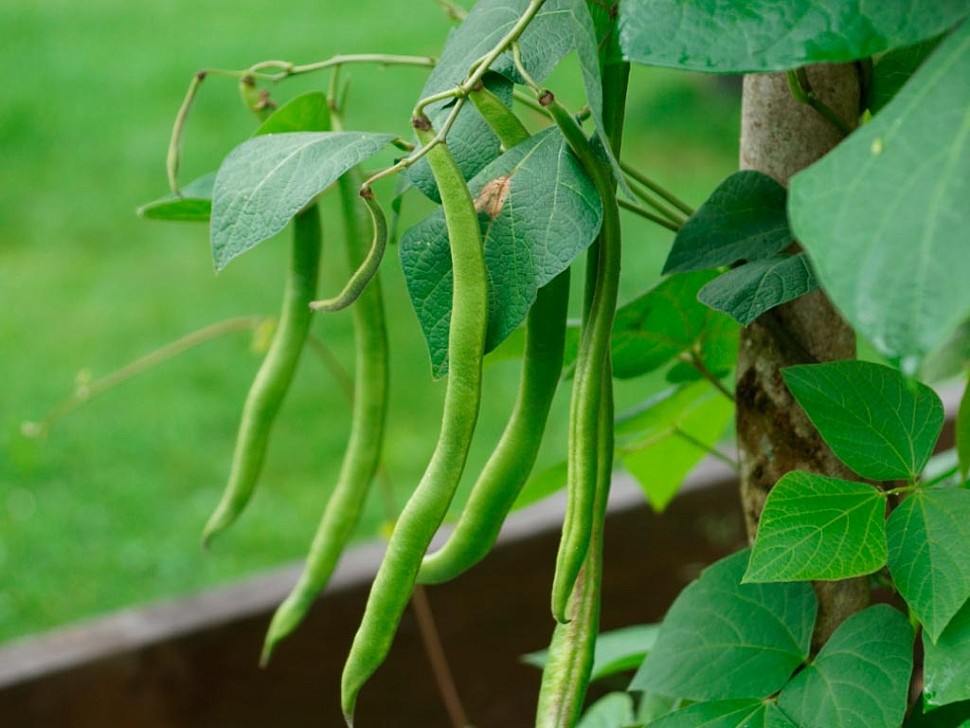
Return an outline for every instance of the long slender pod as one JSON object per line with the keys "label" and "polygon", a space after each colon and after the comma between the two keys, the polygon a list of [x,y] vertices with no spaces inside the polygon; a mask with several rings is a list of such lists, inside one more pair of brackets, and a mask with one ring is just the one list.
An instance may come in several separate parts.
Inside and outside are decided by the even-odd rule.
{"label": "long slender pod", "polygon": [[[352,308],[355,339],[355,367],[353,413],[350,437],[336,485],[322,516],[299,581],[274,614],[264,644],[262,662],[266,663],[277,643],[291,633],[302,621],[314,600],[327,584],[342,552],[358,524],[366,498],[380,463],[388,401],[388,347],[384,304],[379,278],[374,276]],[[348,261],[353,268],[368,255],[370,217],[383,216],[376,204],[367,200],[363,203],[358,193],[363,177],[357,169],[353,169],[340,178],[338,182],[345,228]]]}
{"label": "long slender pod", "polygon": [[379,269],[385,251],[388,238],[388,230],[385,216],[369,189],[360,195],[370,210],[373,226],[373,239],[366,253],[357,259],[355,270],[339,294],[331,298],[310,302],[311,309],[331,312],[341,310],[353,304],[362,294]]}
{"label": "long slender pod", "polygon": [[535,464],[549,412],[562,371],[569,289],[569,272],[568,268],[539,291],[527,321],[525,350],[520,385],[513,411],[500,440],[476,482],[463,512],[448,540],[438,551],[424,558],[418,577],[420,583],[440,583],[452,579],[483,559],[496,541],[502,525]]}
{"label": "long slender pod", "polygon": [[612,471],[613,445],[613,400],[610,365],[607,357],[605,376],[601,388],[601,401],[598,410],[597,470],[594,504],[590,542],[582,568],[577,578],[567,606],[567,623],[557,624],[551,641],[539,695],[536,723],[536,728],[567,728],[577,723],[581,713],[591,673],[599,621],[605,518]]}
{"label": "long slender pod", "polygon": [[[442,425],[433,455],[424,474],[404,508],[389,541],[387,552],[373,583],[360,627],[354,639],[342,676],[342,707],[348,725],[352,725],[354,709],[360,689],[386,658],[399,622],[413,589],[421,560],[446,513],[462,475],[480,407],[482,367],[487,316],[487,279],[478,218],[467,186],[445,143],[432,145],[427,156],[440,193],[450,242],[453,273],[453,298],[449,334],[449,371],[446,388]],[[427,117],[417,117],[414,123],[420,142],[431,145],[434,134]]]}
{"label": "long slender pod", "polygon": [[292,252],[279,323],[268,352],[250,388],[244,407],[228,482],[220,502],[204,528],[202,540],[205,547],[216,534],[232,524],[248,503],[259,477],[265,457],[273,423],[292,381],[307,336],[312,315],[309,305],[316,293],[321,243],[321,228],[318,206],[314,204],[295,216],[293,223]]}
{"label": "long slender pod", "polygon": [[567,463],[567,505],[552,591],[552,612],[558,622],[567,622],[567,604],[590,543],[596,488],[598,426],[602,384],[604,380],[610,349],[610,339],[617,301],[620,264],[620,223],[612,175],[608,166],[597,154],[574,118],[548,91],[540,100],[548,109],[584,168],[590,175],[603,202],[604,214],[603,226],[595,246],[596,265],[588,270],[587,284],[588,304],[577,356],[571,402]]}
{"label": "long slender pod", "polygon": [[[535,464],[551,405],[562,371],[569,289],[569,273],[568,269],[540,289],[527,319],[525,348],[520,386],[512,413],[499,443],[480,474],[459,520],[445,545],[422,561],[418,577],[419,583],[440,583],[454,578],[484,558],[495,542],[505,519]],[[529,138],[529,133],[514,114],[493,94],[483,87],[473,91],[469,96],[507,150]]]}

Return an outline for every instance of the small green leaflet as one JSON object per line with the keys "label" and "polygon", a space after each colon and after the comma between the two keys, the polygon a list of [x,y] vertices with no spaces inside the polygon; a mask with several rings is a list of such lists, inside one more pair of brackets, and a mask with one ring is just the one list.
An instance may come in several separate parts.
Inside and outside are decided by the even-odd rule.
{"label": "small green leaflet", "polygon": [[802,253],[793,256],[781,255],[759,260],[754,260],[724,273],[703,287],[698,294],[698,299],[715,310],[725,312],[743,325],[748,325],[768,310],[816,290],[819,285],[806,255]]}
{"label": "small green leaflet", "polygon": [[762,513],[750,563],[744,577],[745,583],[803,580],[836,580],[872,573],[886,564],[887,552],[885,528],[885,495],[870,485],[799,471],[793,471],[784,475],[770,491]]}
{"label": "small green leaflet", "polygon": [[666,273],[702,270],[733,264],[739,260],[751,260],[769,257],[786,248],[794,240],[788,225],[786,206],[786,189],[772,178],[760,172],[747,170],[734,173],[721,182],[702,205],[685,223],[677,234],[663,270]]}
{"label": "small green leaflet", "polygon": [[[525,318],[540,288],[565,269],[593,242],[602,222],[602,204],[592,184],[557,128],[550,127],[510,150],[482,170],[469,184],[482,223],[486,264],[489,276],[489,322],[486,340],[486,352],[501,343]],[[398,248],[410,296],[427,341],[435,377],[447,372],[447,351],[452,292],[452,267],[443,212],[439,209],[404,233]]]}
{"label": "small green leaflet", "polygon": [[626,469],[637,479],[647,496],[648,502],[654,511],[660,512],[664,510],[694,466],[709,453],[723,433],[734,412],[733,404],[705,380],[670,390],[651,400],[633,412],[619,416],[616,424],[617,454]]}
{"label": "small green leaflet", "polygon": [[889,567],[897,588],[921,623],[930,639],[935,642],[949,622],[970,596],[970,515],[970,490],[959,488],[930,488],[916,491],[894,509],[887,523],[887,535],[889,546]]}
{"label": "small green leaflet", "polygon": [[913,664],[913,631],[905,617],[891,606],[879,604],[871,607],[848,618],[824,645],[815,660],[786,685],[779,696],[778,705],[799,728],[831,728],[835,726],[858,726],[868,728],[899,728],[906,711],[909,682]]}
{"label": "small green leaflet", "polygon": [[725,316],[711,310],[697,301],[697,292],[717,275],[711,270],[670,275],[644,294],[620,307],[617,311],[613,327],[612,348],[614,375],[622,379],[636,377],[661,367],[680,354],[696,346],[714,319]]}
{"label": "small green leaflet", "polygon": [[963,23],[944,41],[889,104],[868,123],[830,153],[791,180],[788,210],[792,229],[809,254],[822,287],[849,322],[883,354],[901,362],[909,374],[915,373],[921,358],[938,345],[970,314],[970,257],[965,246],[970,219],[970,23]]}
{"label": "small green leaflet", "polygon": [[147,219],[195,222],[207,222],[210,218],[212,205],[211,200],[213,186],[216,176],[214,172],[197,179],[182,188],[180,196],[171,194],[144,205],[137,210],[137,214]]}
{"label": "small green leaflet", "polygon": [[810,63],[850,61],[863,58],[937,35],[955,24],[970,11],[963,0],[918,0],[872,3],[861,0],[747,0],[743,3],[718,0],[626,0],[620,4],[620,42],[626,58],[638,63],[717,73],[749,73],[787,70]]}
{"label": "small green leaflet", "polygon": [[[635,669],[641,664],[645,656],[654,645],[659,631],[659,625],[653,624],[626,627],[601,633],[597,637],[589,681],[595,681],[622,672]],[[548,659],[548,649],[523,655],[522,661],[540,668],[544,668]]]}
{"label": "small green leaflet", "polygon": [[899,91],[941,41],[939,36],[918,43],[889,51],[876,60],[873,66],[871,79],[866,90],[865,107],[873,114],[878,113]]}
{"label": "small green leaflet", "polygon": [[649,724],[650,728],[797,728],[776,705],[758,700],[732,700],[697,703],[665,716]]}
{"label": "small green leaflet", "polygon": [[330,110],[324,92],[308,92],[293,98],[271,114],[260,126],[252,136],[302,131],[310,131],[319,132],[331,130]]}
{"label": "small green leaflet", "polygon": [[282,230],[291,218],[349,169],[380,151],[393,139],[394,135],[359,132],[295,132],[254,137],[235,148],[222,163],[216,177],[213,195],[211,234],[214,262],[217,271],[223,269],[229,261]]}
{"label": "small green leaflet", "polygon": [[622,692],[612,692],[602,697],[586,710],[576,727],[577,728],[620,728],[633,725],[636,721],[634,713],[634,704],[631,696]]}
{"label": "small green leaflet", "polygon": [[808,656],[817,607],[815,595],[809,583],[766,584],[740,584],[750,554],[745,549],[709,567],[677,597],[664,620],[657,641],[631,683],[629,690],[645,690],[696,701],[765,698],[780,689]]}
{"label": "small green leaflet", "polygon": [[925,632],[923,636],[924,658],[924,693],[927,703],[933,706],[940,706],[959,701],[970,700],[970,602],[966,602],[934,644]]}
{"label": "small green leaflet", "polygon": [[942,427],[944,416],[941,400],[928,386],[907,380],[898,370],[874,363],[859,361],[841,361],[822,364],[790,367],[782,371],[785,383],[827,443],[839,458],[862,477],[878,480],[915,479],[929,458]]}

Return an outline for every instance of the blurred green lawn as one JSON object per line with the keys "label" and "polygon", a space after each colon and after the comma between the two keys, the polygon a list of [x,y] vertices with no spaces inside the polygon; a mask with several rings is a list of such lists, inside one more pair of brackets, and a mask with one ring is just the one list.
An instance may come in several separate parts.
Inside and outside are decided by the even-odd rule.
{"label": "blurred green lawn", "polygon": [[[242,519],[205,554],[199,547],[200,528],[218,499],[226,476],[241,404],[259,361],[245,333],[211,342],[98,398],[58,423],[45,440],[27,440],[19,434],[23,420],[36,420],[70,392],[79,370],[98,377],[194,329],[235,315],[277,313],[284,262],[284,241],[271,240],[214,276],[204,227],[141,221],[133,210],[165,192],[164,157],[171,122],[191,74],[199,67],[239,68],[270,57],[306,62],[341,52],[437,53],[449,24],[432,0],[415,1],[391,19],[382,0],[332,3],[292,0],[282,16],[271,3],[248,1],[177,0],[148,4],[103,0],[7,0],[0,8],[0,65],[5,69],[0,124],[0,469],[0,641],[126,605],[192,591],[303,555],[339,466],[349,417],[340,389],[319,360],[308,354],[280,417],[260,489]],[[625,157],[696,205],[735,166],[737,122],[736,96],[713,79],[636,69],[630,95]],[[441,384],[431,382],[423,340],[406,296],[395,255],[383,266],[391,320],[394,374],[386,463],[402,499],[419,476],[436,436]],[[237,101],[234,81],[212,77],[203,88],[186,135],[182,181],[215,168],[223,155],[251,132],[254,123]],[[408,113],[424,79],[421,69],[352,68],[348,126],[407,134]],[[628,298],[655,281],[671,235],[627,217],[622,297]],[[469,468],[472,476],[498,437],[517,385],[517,366],[507,361],[488,368],[483,422]],[[318,316],[313,329],[346,366],[353,360],[349,315]],[[335,291],[344,276],[338,223],[330,223],[325,256],[324,291]],[[566,415],[565,396],[559,396],[541,461],[554,462],[562,457]],[[657,377],[619,387],[621,408],[650,395],[662,384]],[[570,63],[549,83],[576,107],[582,102]],[[327,83],[326,75],[287,82],[274,93],[280,100]],[[378,498],[373,498],[360,537],[372,535],[383,519]],[[404,207],[410,221],[428,207],[410,195]],[[324,219],[335,220],[332,200]]]}

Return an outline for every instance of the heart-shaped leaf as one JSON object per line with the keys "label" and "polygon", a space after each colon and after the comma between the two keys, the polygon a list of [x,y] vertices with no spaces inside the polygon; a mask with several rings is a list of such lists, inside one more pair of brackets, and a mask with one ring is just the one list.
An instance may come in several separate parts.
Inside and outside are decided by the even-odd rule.
{"label": "heart-shaped leaf", "polygon": [[168,195],[144,205],[137,210],[137,214],[147,219],[194,222],[206,222],[210,220],[212,205],[212,191],[216,174],[212,172],[197,179],[182,188],[180,195]]}
{"label": "heart-shaped leaf", "polygon": [[970,602],[966,602],[934,644],[925,631],[923,636],[924,658],[924,693],[927,703],[933,706],[940,706],[959,701],[970,700]]}
{"label": "heart-shaped leaf", "polygon": [[[479,173],[469,184],[482,225],[489,282],[489,321],[486,339],[486,352],[498,345],[524,320],[540,288],[568,267],[594,240],[603,218],[602,204],[589,177],[575,158],[558,129],[551,127],[510,150]],[[442,376],[447,370],[447,351],[452,292],[452,269],[443,212],[439,209],[404,233],[399,245],[402,266],[411,298],[429,346],[434,376]]]}
{"label": "heart-shaped leaf", "polygon": [[808,656],[817,607],[815,595],[809,583],[766,584],[740,584],[750,554],[745,550],[721,560],[708,568],[677,597],[664,620],[657,641],[631,683],[630,690],[646,690],[694,701],[708,701],[746,698],[761,699],[779,690]]}
{"label": "heart-shaped leaf", "polygon": [[292,217],[350,168],[377,153],[393,139],[393,135],[357,132],[295,132],[286,134],[272,134],[255,137],[235,148],[224,160],[217,174],[213,191],[211,234],[214,264],[217,270],[222,270],[229,261],[282,230]]}
{"label": "heart-shaped leaf", "polygon": [[970,222],[970,145],[970,23],[963,23],[941,44],[894,99],[872,120],[829,154],[790,180],[789,210],[791,226],[811,258],[821,285],[848,321],[882,353],[901,362],[911,374],[922,356],[941,343],[970,313],[970,258],[965,245]]}
{"label": "heart-shaped leaf", "polygon": [[861,476],[876,480],[915,479],[929,458],[942,427],[944,415],[941,400],[928,386],[905,379],[897,370],[875,363],[859,361],[840,361],[821,364],[789,367],[782,371],[785,383],[826,442],[840,459]]}
{"label": "heart-shaped leaf", "polygon": [[698,299],[713,309],[725,312],[743,325],[748,325],[765,312],[817,289],[818,285],[807,256],[799,254],[794,256],[784,255],[752,261],[724,273],[703,287],[698,294]]}
{"label": "heart-shaped leaf", "polygon": [[776,705],[764,701],[735,700],[697,703],[667,715],[649,724],[651,728],[796,728]]}
{"label": "heart-shaped leaf", "polygon": [[812,663],[792,679],[779,695],[778,706],[801,728],[831,728],[835,726],[856,726],[868,728],[898,728],[905,716],[910,676],[913,664],[913,631],[904,615],[890,606],[881,604],[871,607],[848,618],[831,636]]}
{"label": "heart-shaped leaf", "polygon": [[760,172],[748,170],[734,173],[720,183],[708,198],[684,224],[676,236],[664,267],[663,273],[703,270],[731,264],[739,260],[752,260],[771,256],[787,247],[793,240],[788,224],[786,208],[787,194],[785,188],[772,178]]}
{"label": "heart-shaped leaf", "polygon": [[784,475],[770,491],[762,513],[750,563],[744,578],[746,582],[843,579],[874,572],[886,563],[887,551],[884,520],[885,498],[883,493],[870,485],[799,471],[793,471]]}
{"label": "heart-shaped leaf", "polygon": [[889,546],[889,567],[897,588],[924,627],[931,640],[936,641],[945,627],[970,596],[970,561],[966,558],[970,550],[970,491],[962,488],[931,488],[919,490],[907,497],[892,513],[887,523],[887,535]]}
{"label": "heart-shaped leaf", "polygon": [[781,71],[812,63],[849,61],[863,58],[936,35],[951,27],[970,12],[963,0],[910,0],[906,2],[867,3],[862,0],[749,0],[742,2],[723,2],[719,0],[625,0],[620,6],[620,42],[626,57],[638,63],[720,73],[739,73]]}

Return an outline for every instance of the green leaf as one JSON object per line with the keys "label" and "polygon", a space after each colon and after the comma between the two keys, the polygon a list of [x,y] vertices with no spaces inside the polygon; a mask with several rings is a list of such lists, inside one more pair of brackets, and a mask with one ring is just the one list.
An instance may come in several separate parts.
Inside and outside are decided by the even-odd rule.
{"label": "green leaf", "polygon": [[955,422],[955,439],[961,480],[966,481],[970,472],[970,382],[967,383],[963,393]]}
{"label": "green leaf", "polygon": [[[622,672],[637,668],[656,641],[660,625],[652,624],[631,626],[601,633],[597,637],[594,652],[593,665],[591,669],[590,681],[595,681]],[[543,669],[548,661],[548,650],[540,650],[522,656],[521,661]]]}
{"label": "green leaf", "polygon": [[807,257],[803,254],[793,255],[783,255],[752,261],[724,273],[703,287],[698,294],[699,300],[714,309],[725,312],[743,325],[748,325],[766,311],[816,290],[818,286],[815,276]]}
{"label": "green leaf", "polygon": [[330,113],[325,94],[321,92],[308,92],[292,99],[275,111],[262,123],[253,136],[300,131],[317,132],[329,131],[331,128]]}
{"label": "green leaf", "polygon": [[350,168],[377,153],[393,139],[393,135],[357,132],[296,132],[258,136],[233,149],[223,162],[217,174],[213,192],[211,234],[214,261],[217,271],[223,269],[229,261],[282,230],[292,217]]}
{"label": "green leaf", "polygon": [[784,475],[770,491],[761,516],[749,566],[744,578],[745,582],[761,582],[807,580],[834,580],[872,573],[886,564],[887,550],[884,519],[885,495],[870,485],[799,471],[793,471]]}
{"label": "green leaf", "polygon": [[697,292],[717,275],[713,271],[703,271],[673,275],[663,280],[644,294],[617,309],[612,335],[612,351],[614,375],[620,379],[639,376],[661,367],[675,357],[698,344],[706,329],[716,317],[724,317],[697,302]]}
{"label": "green leaf", "polygon": [[739,260],[751,260],[769,257],[787,247],[794,240],[787,221],[785,188],[772,178],[760,172],[749,170],[734,173],[721,182],[708,198],[686,222],[677,234],[663,270],[664,273],[702,270],[732,264]]}
{"label": "green leaf", "polygon": [[872,3],[859,0],[748,0],[742,3],[719,0],[625,0],[620,6],[620,40],[625,56],[637,63],[719,73],[748,73],[786,70],[811,63],[848,61],[863,58],[939,34],[968,14],[964,0],[918,0]]}
{"label": "green leaf", "polygon": [[801,728],[831,728],[835,726],[855,726],[867,728],[899,728],[906,711],[909,682],[913,664],[913,631],[905,617],[891,606],[879,604],[871,607],[848,618],[835,632],[822,648],[815,660],[795,677],[781,692],[777,705]]}
{"label": "green leaf", "polygon": [[921,379],[928,383],[944,382],[970,370],[970,320],[966,320],[960,324],[956,330],[942,346],[932,352],[927,357],[921,370]]}
{"label": "green leaf", "polygon": [[959,488],[930,488],[915,491],[893,510],[887,523],[887,534],[889,546],[889,567],[897,588],[921,623],[932,641],[936,641],[948,623],[970,597],[970,525],[970,491]]}
{"label": "green leaf", "polygon": [[679,703],[679,699],[660,695],[656,693],[648,691],[638,691],[639,697],[637,704],[635,717],[637,725],[652,725],[652,721],[671,712]]}
{"label": "green leaf", "polygon": [[182,188],[180,196],[171,194],[137,208],[137,214],[147,219],[152,219],[173,221],[206,222],[210,219],[212,204],[211,199],[213,186],[216,174],[213,172],[197,179]]}
{"label": "green leaf", "polygon": [[899,91],[940,42],[941,37],[935,37],[924,41],[889,51],[875,61],[864,104],[872,114],[878,113]]}
{"label": "green leaf", "polygon": [[970,257],[965,249],[966,232],[970,225],[970,90],[970,23],[964,23],[937,49],[892,102],[871,121],[825,157],[790,180],[789,210],[792,229],[811,257],[821,285],[848,321],[883,354],[902,361],[908,372],[915,372],[920,357],[943,341],[970,312]]}
{"label": "green leaf", "polygon": [[876,480],[915,479],[929,458],[942,427],[944,416],[941,400],[928,386],[905,379],[897,370],[876,363],[857,361],[841,361],[814,365],[795,366],[783,369],[782,374],[789,389],[835,454],[860,476]]}
{"label": "green leaf", "polygon": [[698,703],[664,716],[655,722],[649,724],[650,728],[797,728],[776,705],[758,700],[733,700]]}
{"label": "green leaf", "polygon": [[657,513],[664,510],[694,466],[712,450],[731,419],[734,409],[730,401],[704,380],[664,392],[635,411],[618,417],[616,428],[618,441],[617,452],[624,466],[637,480],[646,494],[650,505]]}
{"label": "green leaf", "polygon": [[924,631],[923,641],[924,653],[924,694],[928,705],[940,706],[959,701],[970,700],[970,602],[966,602],[934,644]]}
{"label": "green leaf", "polygon": [[[486,352],[501,343],[526,317],[539,289],[568,267],[594,240],[602,221],[602,204],[591,182],[557,128],[551,127],[510,150],[481,171],[469,184],[482,224],[486,262],[489,278],[489,321],[486,339]],[[452,293],[451,260],[443,213],[440,208],[403,234],[399,246],[401,261],[411,299],[428,343],[434,376],[441,376],[447,371],[447,352]]]}
{"label": "green leaf", "polygon": [[712,565],[677,597],[664,620],[656,643],[631,683],[630,690],[646,690],[694,701],[764,698],[779,690],[808,656],[817,606],[811,584],[799,583],[757,585],[740,583],[749,555],[745,549]]}
{"label": "green leaf", "polygon": [[627,694],[622,692],[612,692],[599,699],[586,710],[576,728],[619,728],[632,725],[635,721],[633,698]]}

